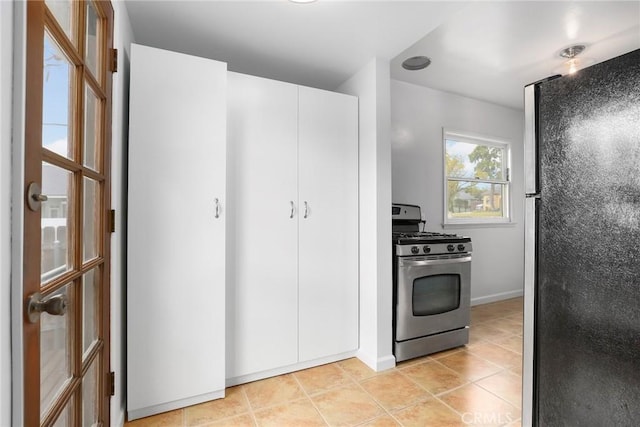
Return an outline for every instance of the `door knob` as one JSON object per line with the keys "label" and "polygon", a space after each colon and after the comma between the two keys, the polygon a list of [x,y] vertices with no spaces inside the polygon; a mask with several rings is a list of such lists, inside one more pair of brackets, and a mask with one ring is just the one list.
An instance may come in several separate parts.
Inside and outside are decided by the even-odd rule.
{"label": "door knob", "polygon": [[45,312],[51,315],[56,315],[61,316],[67,313],[68,299],[66,295],[56,295],[46,299],[43,299],[42,295],[38,292],[37,292],[29,296],[27,303],[27,315],[30,322],[34,323],[38,322],[41,313]]}
{"label": "door knob", "polygon": [[47,201],[48,197],[45,195],[41,194],[41,188],[37,183],[33,182],[29,184],[27,191],[27,203],[29,208],[33,211],[37,211],[41,208],[41,203]]}

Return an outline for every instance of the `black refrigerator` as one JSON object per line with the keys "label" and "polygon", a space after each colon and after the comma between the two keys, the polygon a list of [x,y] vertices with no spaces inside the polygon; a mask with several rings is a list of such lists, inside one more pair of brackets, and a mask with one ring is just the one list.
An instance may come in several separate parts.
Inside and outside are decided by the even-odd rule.
{"label": "black refrigerator", "polygon": [[526,218],[523,401],[523,425],[545,426],[640,426],[640,49],[565,76],[548,79],[525,87],[525,206]]}

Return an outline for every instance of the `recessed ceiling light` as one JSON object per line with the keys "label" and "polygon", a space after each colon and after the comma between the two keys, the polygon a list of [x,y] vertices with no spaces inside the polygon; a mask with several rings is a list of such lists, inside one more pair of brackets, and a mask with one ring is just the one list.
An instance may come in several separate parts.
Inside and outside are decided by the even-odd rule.
{"label": "recessed ceiling light", "polygon": [[561,51],[560,50],[559,56],[566,58],[573,58],[585,50],[585,45],[575,45],[566,48]]}
{"label": "recessed ceiling light", "polygon": [[405,60],[402,64],[402,68],[409,70],[420,70],[425,68],[430,65],[431,61],[428,57],[424,56],[415,56]]}
{"label": "recessed ceiling light", "polygon": [[596,62],[594,59],[582,57],[578,58],[577,56],[585,50],[586,46],[584,45],[573,45],[562,50],[557,54],[561,57],[569,59],[560,66],[553,70],[554,73],[563,75],[576,73],[579,70]]}
{"label": "recessed ceiling light", "polygon": [[290,2],[303,4],[307,3],[311,3],[317,1],[315,0],[289,0]]}

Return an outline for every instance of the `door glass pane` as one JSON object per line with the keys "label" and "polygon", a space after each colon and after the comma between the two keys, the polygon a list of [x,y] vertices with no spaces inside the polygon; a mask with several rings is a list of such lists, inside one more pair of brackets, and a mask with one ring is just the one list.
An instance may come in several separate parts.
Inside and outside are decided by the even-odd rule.
{"label": "door glass pane", "polygon": [[58,23],[64,31],[67,36],[75,43],[75,41],[72,36],[73,14],[73,2],[70,0],[45,0],[46,5],[52,13]]}
{"label": "door glass pane", "polygon": [[69,401],[56,421],[53,425],[53,427],[74,427],[73,418],[73,407],[74,409],[73,399],[69,400]]}
{"label": "door glass pane", "polygon": [[93,361],[91,366],[87,371],[82,382],[82,426],[86,426],[86,427],[98,425],[99,402],[98,395],[98,389],[99,385],[98,378],[98,364],[99,358]]}
{"label": "door glass pane", "polygon": [[97,317],[99,312],[98,308],[99,294],[99,277],[100,279],[99,269],[95,269],[86,273],[83,277],[83,352],[86,354],[92,343],[96,341],[98,337],[98,321]]}
{"label": "door glass pane", "polygon": [[67,381],[71,378],[71,344],[70,335],[72,328],[73,299],[69,297],[71,285],[69,283],[46,298],[60,295],[68,298],[67,314],[60,316],[54,316],[42,312],[40,319],[40,399],[41,417],[58,395]]}
{"label": "door glass pane", "polygon": [[41,282],[45,283],[71,269],[72,267],[70,229],[72,222],[71,215],[72,211],[71,207],[72,181],[72,173],[61,168],[43,162],[42,169],[42,192],[49,199],[41,204]]}
{"label": "door glass pane", "polygon": [[460,304],[460,276],[455,274],[445,274],[422,277],[413,281],[413,312],[414,316],[424,316],[444,313],[458,308]]}
{"label": "door glass pane", "polygon": [[98,243],[99,239],[97,234],[99,227],[99,185],[97,181],[84,177],[84,217],[83,240],[83,260],[87,261],[94,258],[98,255]]}
{"label": "door glass pane", "polygon": [[99,65],[98,63],[99,59],[99,22],[98,15],[94,5],[91,1],[87,3],[86,41],[85,62],[92,74],[100,81],[100,77],[97,72]]}
{"label": "door glass pane", "polygon": [[99,105],[97,97],[89,85],[85,85],[85,106],[84,129],[84,165],[95,170],[99,170],[97,166],[99,165],[97,137],[98,135],[97,129],[100,122],[98,114],[99,112]]}
{"label": "door glass pane", "polygon": [[43,110],[42,141],[43,147],[68,158],[73,158],[73,145],[71,127],[72,86],[74,69],[69,61],[49,34],[45,32],[44,45],[43,96]]}

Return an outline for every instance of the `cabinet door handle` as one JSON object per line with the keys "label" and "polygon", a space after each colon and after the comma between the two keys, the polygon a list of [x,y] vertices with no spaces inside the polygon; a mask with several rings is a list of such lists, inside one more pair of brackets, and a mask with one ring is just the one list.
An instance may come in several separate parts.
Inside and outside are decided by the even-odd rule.
{"label": "cabinet door handle", "polygon": [[214,199],[215,207],[215,217],[217,220],[220,216],[220,206],[219,199],[217,198]]}
{"label": "cabinet door handle", "polygon": [[303,218],[305,219],[308,218],[309,214],[309,209],[308,202],[306,201],[304,201],[304,214]]}
{"label": "cabinet door handle", "polygon": [[295,216],[294,215],[295,206],[293,201],[290,201],[290,214],[289,218],[291,219]]}

